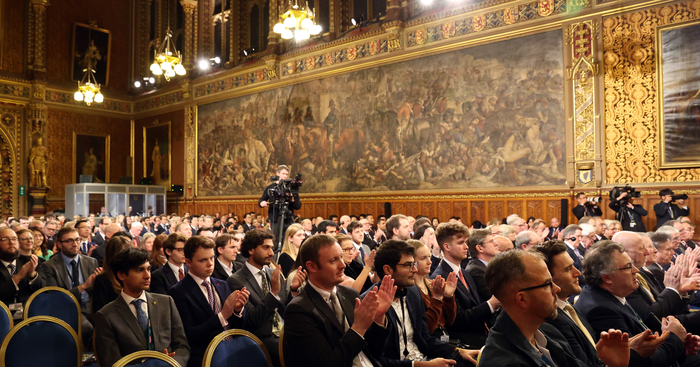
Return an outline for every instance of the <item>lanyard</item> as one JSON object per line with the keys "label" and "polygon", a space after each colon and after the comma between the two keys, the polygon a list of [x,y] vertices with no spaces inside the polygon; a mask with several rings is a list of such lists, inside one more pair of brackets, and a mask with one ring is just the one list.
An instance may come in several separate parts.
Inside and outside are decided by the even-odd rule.
{"label": "lanyard", "polygon": [[[407,349],[407,337],[406,328],[402,322],[398,318],[398,314],[397,316],[397,322],[399,326],[401,329],[404,342],[404,350],[403,352],[404,358],[408,356],[409,353]],[[405,322],[406,317],[405,310],[405,306],[403,297],[399,298],[401,306],[402,312],[402,318]]]}

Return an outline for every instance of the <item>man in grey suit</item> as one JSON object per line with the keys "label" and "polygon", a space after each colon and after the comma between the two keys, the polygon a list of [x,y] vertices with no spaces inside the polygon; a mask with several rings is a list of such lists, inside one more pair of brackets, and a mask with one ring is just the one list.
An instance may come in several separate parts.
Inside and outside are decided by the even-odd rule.
{"label": "man in grey suit", "polygon": [[111,366],[122,357],[135,352],[145,350],[162,351],[173,358],[182,366],[186,366],[190,355],[190,349],[185,334],[183,325],[173,299],[166,295],[155,294],[146,292],[150,285],[150,267],[148,251],[141,249],[130,248],[117,254],[109,264],[122,287],[122,294],[95,314],[96,356],[101,366]]}
{"label": "man in grey suit", "polygon": [[94,258],[80,254],[80,237],[75,229],[67,227],[60,229],[56,235],[56,244],[61,251],[58,255],[54,256],[39,266],[38,271],[45,281],[46,286],[54,286],[66,289],[73,294],[80,304],[82,313],[81,322],[81,329],[83,340],[86,350],[92,350],[91,341],[93,328],[90,302],[92,295],[94,280],[97,275],[101,273],[102,269]]}
{"label": "man in grey suit", "polygon": [[479,229],[473,231],[470,235],[468,241],[469,252],[472,257],[466,268],[466,272],[470,274],[476,285],[478,293],[481,299],[490,299],[492,295],[487,286],[485,276],[486,269],[490,260],[500,252],[489,229]]}
{"label": "man in grey suit", "polygon": [[228,278],[227,282],[232,292],[245,288],[250,291],[249,300],[245,307],[245,328],[250,331],[261,340],[269,352],[274,365],[280,365],[279,352],[279,332],[283,322],[282,317],[285,311],[285,307],[288,302],[285,284],[280,266],[276,266],[273,272],[268,266],[273,259],[274,236],[265,230],[255,229],[246,233],[241,245],[241,254],[249,259],[242,268]]}

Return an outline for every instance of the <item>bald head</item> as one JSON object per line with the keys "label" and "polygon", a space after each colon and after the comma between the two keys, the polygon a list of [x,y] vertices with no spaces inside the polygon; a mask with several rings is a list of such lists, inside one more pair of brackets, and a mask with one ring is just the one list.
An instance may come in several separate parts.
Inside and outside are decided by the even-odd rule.
{"label": "bald head", "polygon": [[106,226],[104,234],[106,239],[111,239],[112,236],[116,233],[120,231],[121,231],[121,227],[117,224],[113,223]]}
{"label": "bald head", "polygon": [[645,265],[648,252],[640,235],[634,232],[626,231],[622,231],[617,233],[613,236],[612,241],[621,244],[627,252],[633,263],[638,269]]}
{"label": "bald head", "polygon": [[514,245],[511,240],[507,238],[502,236],[495,236],[493,239],[496,243],[499,250],[501,252],[509,251],[514,249]]}

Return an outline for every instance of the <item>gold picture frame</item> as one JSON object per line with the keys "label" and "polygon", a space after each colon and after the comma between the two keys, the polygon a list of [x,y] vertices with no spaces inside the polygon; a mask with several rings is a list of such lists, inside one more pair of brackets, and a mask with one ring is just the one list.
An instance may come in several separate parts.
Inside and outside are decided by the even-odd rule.
{"label": "gold picture frame", "polygon": [[92,58],[95,79],[103,86],[108,85],[111,48],[111,33],[109,30],[98,28],[94,22],[87,24],[76,22],[73,27],[73,34],[71,52],[71,80],[76,81],[82,80],[88,59]]}
{"label": "gold picture frame", "polygon": [[98,183],[110,183],[110,144],[111,136],[108,134],[88,134],[78,133],[73,131],[73,147],[72,176],[75,183],[80,183],[80,175],[89,175],[93,176],[93,182]]}
{"label": "gold picture frame", "polygon": [[[155,121],[153,124],[143,127],[143,177],[148,177],[152,178],[152,184],[157,185],[164,186],[170,189],[171,185],[172,136],[171,127],[171,121],[161,122]],[[154,167],[155,162],[159,162],[161,169],[156,171]],[[167,171],[164,163],[167,159]]]}
{"label": "gold picture frame", "polygon": [[682,41],[700,33],[700,20],[692,21],[661,26],[656,29],[656,49],[658,55],[656,59],[657,74],[658,108],[658,122],[657,129],[659,145],[659,169],[700,168],[700,130],[693,130],[692,117],[694,110],[700,117],[700,92],[695,84],[695,90],[689,89],[694,84],[687,74],[692,73],[697,73],[700,63],[700,46],[695,42],[686,43]]}

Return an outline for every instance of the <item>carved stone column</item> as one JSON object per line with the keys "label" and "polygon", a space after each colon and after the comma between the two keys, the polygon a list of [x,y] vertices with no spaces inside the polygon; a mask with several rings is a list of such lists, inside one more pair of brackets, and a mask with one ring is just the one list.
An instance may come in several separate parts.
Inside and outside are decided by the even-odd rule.
{"label": "carved stone column", "polygon": [[45,59],[46,17],[46,8],[49,4],[48,0],[31,0],[31,12],[30,17],[33,21],[32,23],[33,27],[30,31],[33,49],[32,67],[35,77],[37,73],[41,74],[45,73]]}
{"label": "carved stone column", "polygon": [[194,37],[194,13],[197,6],[197,0],[181,0],[180,3],[183,7],[184,13],[184,31],[183,58],[184,58],[183,65],[189,71],[194,64],[195,53],[193,41]]}

